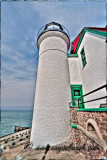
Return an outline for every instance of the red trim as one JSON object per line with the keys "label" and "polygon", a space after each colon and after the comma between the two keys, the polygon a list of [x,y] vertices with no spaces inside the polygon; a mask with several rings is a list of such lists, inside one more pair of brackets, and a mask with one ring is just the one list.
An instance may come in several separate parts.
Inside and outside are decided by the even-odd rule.
{"label": "red trim", "polygon": [[73,54],[74,54],[78,43],[81,36],[81,32],[72,43],[73,47],[73,52],[72,50]]}

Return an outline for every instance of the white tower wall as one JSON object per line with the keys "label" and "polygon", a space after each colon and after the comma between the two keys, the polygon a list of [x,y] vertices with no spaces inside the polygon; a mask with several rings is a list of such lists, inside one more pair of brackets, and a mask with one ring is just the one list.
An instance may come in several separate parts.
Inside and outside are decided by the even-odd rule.
{"label": "white tower wall", "polygon": [[71,130],[69,125],[70,121],[69,112],[69,102],[71,101],[70,96],[70,86],[69,73],[68,62],[67,53],[69,45],[69,40],[67,36],[63,33],[56,31],[48,31],[39,37],[38,43],[39,49],[39,59],[38,70],[36,88],[35,101],[34,106],[33,119],[31,135],[31,140],[30,140],[33,145],[33,149],[34,148],[38,146],[44,146],[48,144],[53,145],[55,145],[63,142],[67,140],[70,136],[70,134]]}

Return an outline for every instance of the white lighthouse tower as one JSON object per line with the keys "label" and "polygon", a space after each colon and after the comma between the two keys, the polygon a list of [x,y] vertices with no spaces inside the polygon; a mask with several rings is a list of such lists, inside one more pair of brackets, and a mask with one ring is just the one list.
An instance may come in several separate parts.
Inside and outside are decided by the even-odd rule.
{"label": "white lighthouse tower", "polygon": [[67,30],[61,25],[57,23],[53,22],[46,25],[40,30],[37,41],[37,46],[39,50],[39,60],[37,78],[35,97],[34,109],[33,114],[33,120],[32,125],[31,138],[30,140],[33,145],[33,148],[36,148],[38,146],[46,146],[47,144],[54,145],[59,144],[67,140],[70,136],[71,131],[70,128],[69,124],[70,122],[69,111],[70,93],[69,71],[67,54],[70,44],[70,42]]}

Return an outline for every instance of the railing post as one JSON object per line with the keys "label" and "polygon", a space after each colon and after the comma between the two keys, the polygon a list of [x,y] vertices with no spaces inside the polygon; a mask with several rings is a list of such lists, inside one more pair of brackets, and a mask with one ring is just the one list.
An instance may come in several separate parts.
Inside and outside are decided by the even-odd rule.
{"label": "railing post", "polygon": [[71,106],[71,102],[69,102],[69,108]]}
{"label": "railing post", "polygon": [[79,98],[78,100],[78,108],[79,106]]}

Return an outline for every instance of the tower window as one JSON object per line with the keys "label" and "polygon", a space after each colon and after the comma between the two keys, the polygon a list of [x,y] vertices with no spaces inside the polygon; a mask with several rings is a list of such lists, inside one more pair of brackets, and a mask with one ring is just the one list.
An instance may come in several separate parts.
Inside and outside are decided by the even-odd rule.
{"label": "tower window", "polygon": [[83,68],[84,68],[86,64],[87,64],[86,59],[84,48],[85,47],[83,47],[80,53],[81,55],[82,62]]}

